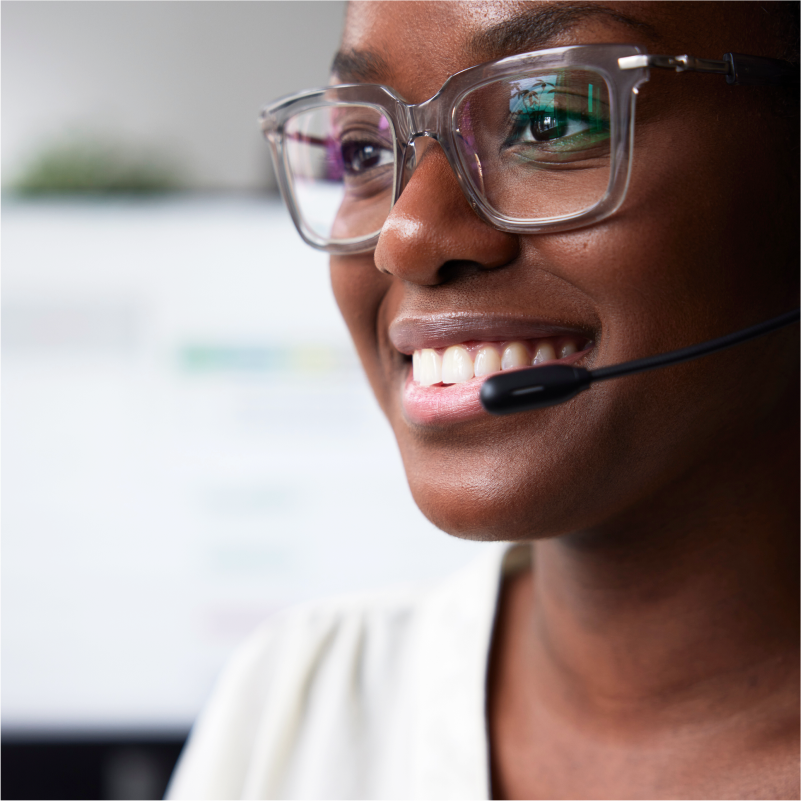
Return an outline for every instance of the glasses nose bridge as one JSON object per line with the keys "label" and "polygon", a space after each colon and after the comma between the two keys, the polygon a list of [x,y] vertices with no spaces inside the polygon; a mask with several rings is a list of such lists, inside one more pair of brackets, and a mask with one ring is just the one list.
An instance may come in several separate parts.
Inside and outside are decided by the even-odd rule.
{"label": "glasses nose bridge", "polygon": [[[409,148],[404,165],[404,177],[400,190],[408,183],[416,169],[420,156],[416,145],[417,139],[427,139],[437,141],[462,191],[473,209],[477,209],[476,203],[463,178],[452,147],[448,144],[447,127],[450,121],[451,107],[448,103],[442,102],[442,95],[439,94],[420,104],[407,106],[408,142]],[[481,186],[483,192],[483,180]]]}
{"label": "glasses nose bridge", "polygon": [[441,140],[445,131],[446,120],[444,119],[443,106],[440,95],[436,95],[420,104],[408,106],[411,125],[410,139],[415,139],[423,136],[430,137],[436,140]]}

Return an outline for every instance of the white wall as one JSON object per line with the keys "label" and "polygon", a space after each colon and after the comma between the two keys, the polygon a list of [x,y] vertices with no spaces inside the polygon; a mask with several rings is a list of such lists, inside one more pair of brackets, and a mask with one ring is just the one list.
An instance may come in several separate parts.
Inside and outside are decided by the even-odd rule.
{"label": "white wall", "polygon": [[2,4],[2,177],[6,187],[41,146],[70,134],[103,135],[134,146],[155,147],[176,159],[195,188],[254,190],[274,185],[267,146],[262,139],[256,123],[259,107],[278,96],[325,83],[341,30],[345,4],[339,0],[316,2],[182,2],[35,2],[4,0]]}

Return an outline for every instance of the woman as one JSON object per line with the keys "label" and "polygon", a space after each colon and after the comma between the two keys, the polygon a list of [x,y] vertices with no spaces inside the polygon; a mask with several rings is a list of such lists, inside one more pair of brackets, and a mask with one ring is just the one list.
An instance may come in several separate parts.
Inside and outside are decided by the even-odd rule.
{"label": "woman", "polygon": [[[194,734],[170,791],[179,797],[798,798],[798,335],[795,326],[704,359],[599,384],[566,403],[506,417],[489,416],[478,396],[487,374],[547,361],[597,368],[693,345],[769,319],[798,306],[797,88],[724,80],[724,52],[784,60],[797,54],[797,3],[351,3],[332,83],[361,85],[294,104],[282,119],[285,191],[303,237],[331,252],[332,286],[374,391],[395,432],[415,499],[431,521],[454,536],[518,544],[438,589],[418,596],[364,599],[297,611],[268,626],[236,659]],[[695,56],[716,61],[709,74],[643,67],[642,53]],[[449,77],[478,64],[494,65],[453,79],[442,100],[406,113],[393,98],[417,105],[435,96]],[[628,126],[637,90],[630,179],[626,189]],[[280,112],[278,103],[264,121],[275,143]],[[528,53],[512,70],[494,62]],[[404,135],[422,131],[439,134],[409,143]]]}

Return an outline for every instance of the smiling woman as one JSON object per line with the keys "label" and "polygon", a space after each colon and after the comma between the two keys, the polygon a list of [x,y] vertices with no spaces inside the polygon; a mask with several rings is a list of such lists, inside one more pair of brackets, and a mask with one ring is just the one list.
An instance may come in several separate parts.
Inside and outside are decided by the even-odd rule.
{"label": "smiling woman", "polygon": [[561,405],[499,418],[484,412],[480,389],[493,374],[550,363],[596,369],[693,345],[771,319],[798,306],[798,3],[351,3],[330,86],[280,100],[262,114],[287,203],[304,240],[331,253],[331,284],[377,398],[395,433],[415,500],[434,523],[453,536],[510,543],[448,583],[415,592],[347,599],[298,609],[269,624],[235,659],[193,735],[171,787],[172,797],[683,798],[798,798],[798,338],[792,327],[704,359],[595,386]]}

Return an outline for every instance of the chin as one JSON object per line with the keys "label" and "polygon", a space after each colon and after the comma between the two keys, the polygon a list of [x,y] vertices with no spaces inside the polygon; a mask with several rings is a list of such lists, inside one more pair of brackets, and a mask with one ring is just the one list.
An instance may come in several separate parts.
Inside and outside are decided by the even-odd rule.
{"label": "chin", "polygon": [[[410,488],[415,502],[426,517],[441,530],[455,537],[477,541],[517,541],[539,539],[556,535],[564,529],[565,515],[559,511],[564,505],[558,501],[545,504],[541,492],[533,491],[529,482],[517,480],[514,475],[504,474],[500,481],[494,469],[490,475],[458,470],[420,471],[407,467]],[[541,484],[539,490],[548,489]]]}
{"label": "chin", "polygon": [[[527,432],[523,426],[508,432],[493,431],[491,436],[473,436],[469,442],[452,431],[448,437],[411,438],[407,436],[397,437],[412,496],[423,514],[438,528],[456,537],[480,541],[518,541],[547,539],[576,532],[603,529],[631,507],[649,497],[660,482],[676,472],[660,458],[646,463],[632,452],[633,444],[618,435],[619,425],[594,426],[593,437],[583,430],[565,440],[558,426],[549,431]],[[632,476],[631,466],[638,466]]]}

